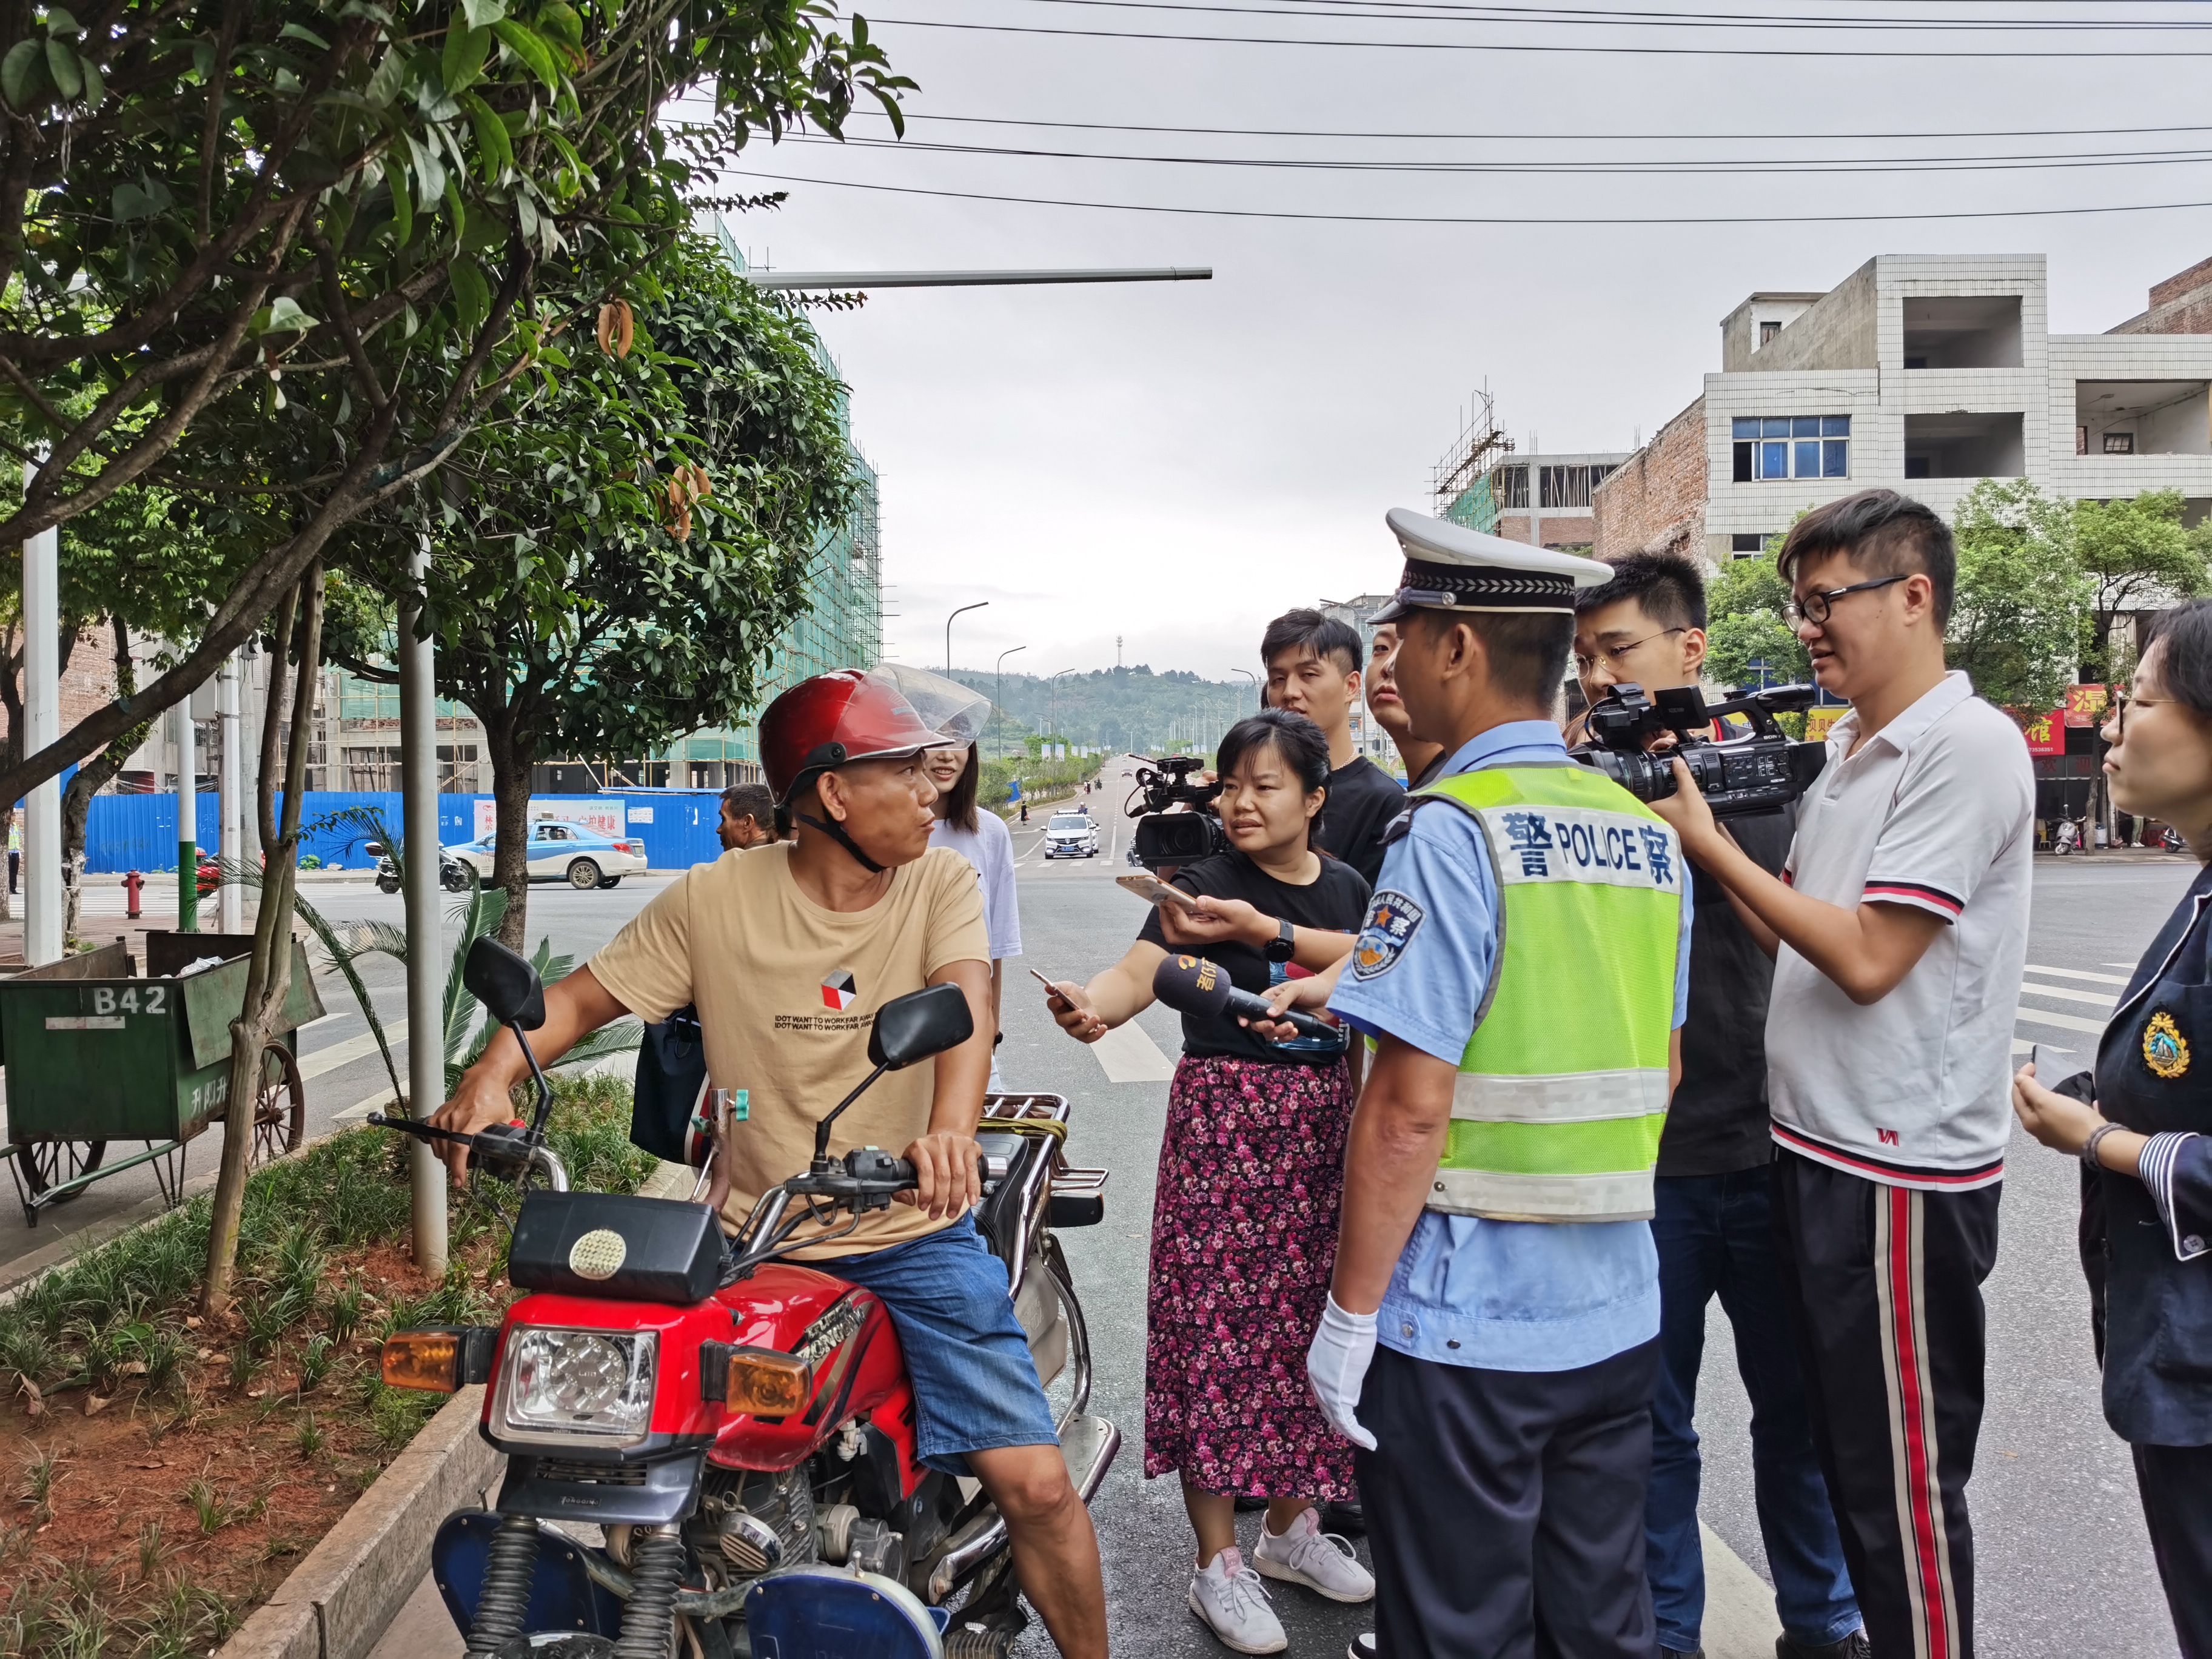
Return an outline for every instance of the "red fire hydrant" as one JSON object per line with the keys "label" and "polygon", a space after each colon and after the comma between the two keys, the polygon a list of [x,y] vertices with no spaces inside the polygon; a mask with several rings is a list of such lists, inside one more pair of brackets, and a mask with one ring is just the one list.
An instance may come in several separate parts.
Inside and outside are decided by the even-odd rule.
{"label": "red fire hydrant", "polygon": [[126,919],[135,920],[142,918],[141,895],[145,880],[141,873],[134,869],[126,872],[122,884],[126,896]]}

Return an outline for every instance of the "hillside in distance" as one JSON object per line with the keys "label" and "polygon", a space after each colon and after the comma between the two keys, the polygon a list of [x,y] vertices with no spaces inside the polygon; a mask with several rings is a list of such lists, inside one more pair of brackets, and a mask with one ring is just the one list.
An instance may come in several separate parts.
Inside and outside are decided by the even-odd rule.
{"label": "hillside in distance", "polygon": [[951,678],[998,701],[1006,731],[993,730],[985,741],[987,753],[1002,740],[1010,753],[1027,733],[1037,733],[1074,744],[1145,753],[1195,747],[1210,752],[1230,724],[1257,708],[1255,684],[1241,677],[1224,682],[1206,680],[1188,671],[1156,672],[1143,665],[1065,674],[1051,679],[1010,672],[1000,678],[988,670],[953,669]]}

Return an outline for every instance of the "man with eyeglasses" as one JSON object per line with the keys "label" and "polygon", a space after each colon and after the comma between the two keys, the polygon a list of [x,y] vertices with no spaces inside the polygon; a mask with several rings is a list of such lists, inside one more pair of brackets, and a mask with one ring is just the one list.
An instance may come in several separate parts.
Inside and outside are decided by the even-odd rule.
{"label": "man with eyeglasses", "polygon": [[[1755,1504],[1782,1631],[1778,1659],[1854,1659],[1867,1650],[1835,1522],[1809,1432],[1806,1399],[1772,1241],[1771,1187],[1775,1153],[1769,1127],[1764,1031],[1773,966],[1712,875],[1694,872],[1695,921],[1679,1085],[1673,1090],[1656,1158],[1653,1231],[1661,1287],[1660,1374],[1652,1413],[1653,1464],[1645,1510],[1646,1559],[1662,1659],[1700,1654],[1705,1585],[1698,1514],[1701,1463],[1693,1419],[1709,1303],[1717,1295],[1734,1333],[1736,1363],[1751,1403]],[[1575,597],[1574,666],[1586,700],[1594,705],[1622,683],[1647,691],[1699,684],[1707,648],[1704,574],[1684,554],[1636,553],[1612,562],[1612,580]],[[1771,875],[1783,869],[1796,823],[1795,810],[1731,819],[1729,830],[1747,856]]]}
{"label": "man with eyeglasses", "polygon": [[1790,611],[1820,684],[1852,705],[1827,736],[1827,767],[1801,803],[1797,834],[1780,878],[1767,872],[1717,825],[1678,763],[1678,793],[1654,808],[1679,830],[1686,855],[1725,886],[1776,964],[1765,1028],[1779,1263],[1797,1334],[1814,1440],[1874,1656],[1972,1657],[1973,1551],[1965,1493],[1982,1417],[1985,1340],[1981,1284],[1993,1265],[2008,1106],[2011,1040],[2026,951],[2033,842],[2033,771],[2017,726],[1944,665],[1944,635],[1956,569],[1950,531],[1928,507],[1889,490],[1866,490],[1808,514],[1788,535],[1777,564],[1796,595]]}

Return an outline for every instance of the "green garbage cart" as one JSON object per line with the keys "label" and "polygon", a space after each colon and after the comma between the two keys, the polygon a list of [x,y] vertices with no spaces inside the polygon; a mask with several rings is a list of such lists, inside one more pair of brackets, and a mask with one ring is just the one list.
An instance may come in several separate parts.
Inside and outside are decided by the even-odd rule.
{"label": "green garbage cart", "polygon": [[[233,1022],[243,1008],[252,941],[252,936],[154,932],[146,936],[147,976],[140,978],[123,942],[0,979],[0,1062],[6,1077],[8,1138],[3,1146],[28,1224],[35,1225],[41,1210],[80,1196],[93,1182],[142,1164],[152,1164],[162,1196],[173,1206],[181,1196],[187,1146],[212,1122],[227,1121]],[[305,1133],[305,1090],[296,1056],[296,1030],[325,1014],[301,945],[296,940],[288,1000],[261,1057],[250,1160],[255,1165],[299,1146]],[[110,1162],[110,1143],[143,1142],[143,1151]]]}

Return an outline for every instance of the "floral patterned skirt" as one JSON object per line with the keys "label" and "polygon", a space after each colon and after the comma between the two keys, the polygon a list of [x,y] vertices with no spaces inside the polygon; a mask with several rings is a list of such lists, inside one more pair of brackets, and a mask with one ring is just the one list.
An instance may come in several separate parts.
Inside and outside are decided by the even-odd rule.
{"label": "floral patterned skirt", "polygon": [[1310,1396],[1304,1361],[1325,1304],[1336,1246],[1344,1153],[1353,1097],[1346,1063],[1320,1066],[1184,1055],[1170,1086],[1152,1239],[1147,1325],[1145,1472],[1148,1478],[1176,1472],[1201,1491],[1241,1496],[1348,1498],[1354,1490],[1351,1446],[1329,1426]]}

